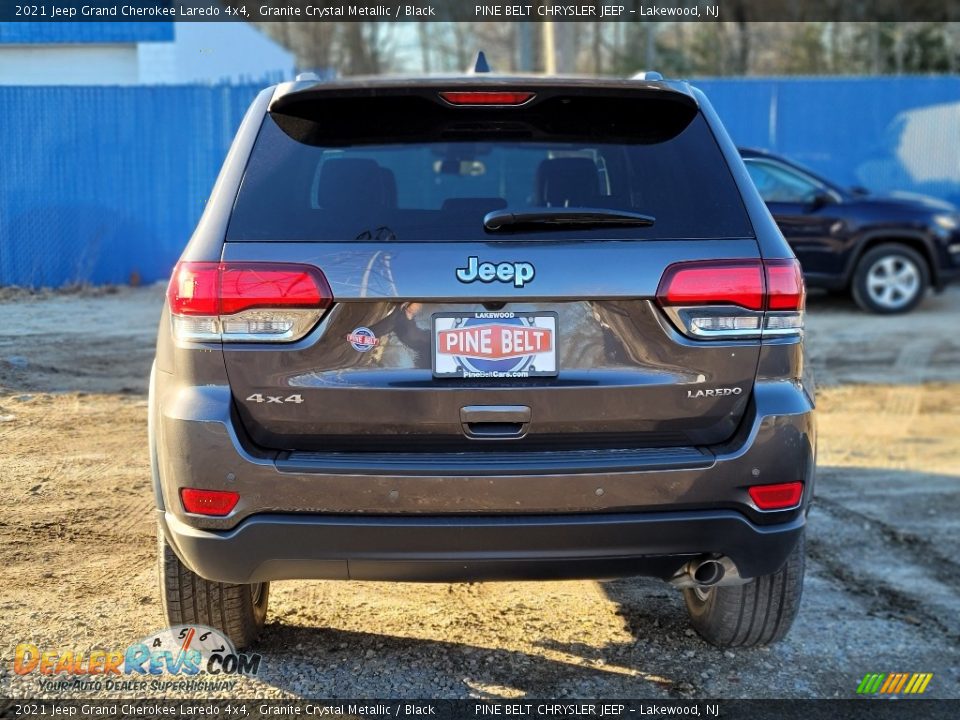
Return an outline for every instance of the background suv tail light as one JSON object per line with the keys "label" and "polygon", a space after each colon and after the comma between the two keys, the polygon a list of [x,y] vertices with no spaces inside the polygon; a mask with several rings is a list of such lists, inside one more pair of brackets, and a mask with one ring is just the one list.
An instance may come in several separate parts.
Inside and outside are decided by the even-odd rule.
{"label": "background suv tail light", "polygon": [[662,277],[657,294],[658,302],[680,330],[691,337],[705,339],[751,338],[798,334],[802,330],[805,293],[800,265],[795,259],[762,261],[751,259],[685,262],[669,266]]}
{"label": "background suv tail light", "polygon": [[305,264],[185,262],[178,263],[171,278],[167,294],[174,334],[177,339],[189,341],[290,342],[300,339],[313,328],[334,300],[326,279],[318,269]]}

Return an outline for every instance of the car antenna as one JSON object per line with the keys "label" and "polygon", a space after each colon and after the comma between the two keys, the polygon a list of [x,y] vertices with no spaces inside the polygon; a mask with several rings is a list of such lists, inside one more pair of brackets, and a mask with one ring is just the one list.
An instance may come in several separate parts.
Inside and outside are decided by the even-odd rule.
{"label": "car antenna", "polygon": [[492,72],[487,60],[484,52],[481,49],[477,54],[475,61],[472,68],[467,72],[473,74],[478,73],[488,73]]}

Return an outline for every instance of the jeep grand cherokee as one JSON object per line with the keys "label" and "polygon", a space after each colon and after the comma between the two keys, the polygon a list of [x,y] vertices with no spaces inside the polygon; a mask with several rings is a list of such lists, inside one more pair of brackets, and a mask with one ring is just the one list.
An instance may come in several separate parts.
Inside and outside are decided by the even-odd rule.
{"label": "jeep grand cherokee", "polygon": [[444,78],[290,82],[266,89],[256,98],[240,128],[198,227],[173,272],[161,321],[150,395],[150,439],[159,526],[159,560],[164,608],[171,624],[202,623],[221,629],[240,647],[253,642],[264,622],[270,581],[298,578],[443,582],[655,575],[682,589],[695,630],[717,646],[747,646],[781,639],[797,612],[803,578],[805,517],[813,494],[815,443],[812,390],[803,355],[804,286],[798,265],[706,97],[685,83],[650,79],[617,80],[466,75]]}

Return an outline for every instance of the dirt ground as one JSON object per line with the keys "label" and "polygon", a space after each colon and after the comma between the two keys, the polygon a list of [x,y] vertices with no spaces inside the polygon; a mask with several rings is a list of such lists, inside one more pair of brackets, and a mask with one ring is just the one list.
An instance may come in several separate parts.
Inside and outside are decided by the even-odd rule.
{"label": "dirt ground", "polygon": [[[242,696],[385,697],[851,697],[866,672],[933,672],[926,696],[960,698],[960,409],[960,293],[958,289],[930,299],[911,316],[881,318],[861,314],[846,299],[814,298],[808,310],[809,350],[818,378],[821,440],[818,499],[811,517],[807,579],[800,617],[786,641],[770,648],[735,652],[712,649],[689,630],[679,592],[657,581],[419,585],[331,582],[286,582],[273,585],[268,625],[258,649],[264,657],[260,676],[243,680],[231,694]],[[21,641],[60,650],[120,649],[161,627],[146,449],[146,384],[162,290],[145,288],[110,293],[0,297],[0,526],[0,696],[42,696],[35,676],[13,676],[13,649]]]}

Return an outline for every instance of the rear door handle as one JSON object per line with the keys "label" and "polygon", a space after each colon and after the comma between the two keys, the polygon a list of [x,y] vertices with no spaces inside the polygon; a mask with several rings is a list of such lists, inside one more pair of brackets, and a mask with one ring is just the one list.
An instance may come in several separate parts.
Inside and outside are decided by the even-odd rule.
{"label": "rear door handle", "polygon": [[466,423],[488,422],[509,423],[528,423],[531,415],[530,408],[526,406],[510,405],[475,405],[461,408],[460,413],[461,422]]}
{"label": "rear door handle", "polygon": [[464,434],[468,437],[478,439],[515,439],[525,436],[531,415],[530,408],[526,406],[486,405],[461,407],[460,416]]}

